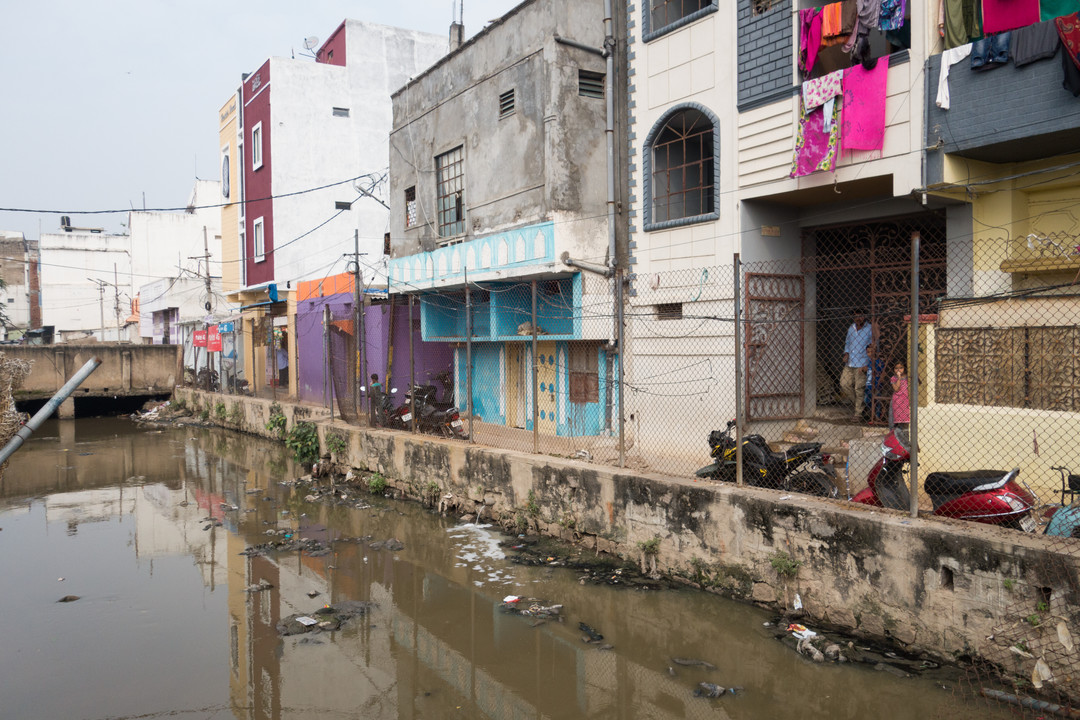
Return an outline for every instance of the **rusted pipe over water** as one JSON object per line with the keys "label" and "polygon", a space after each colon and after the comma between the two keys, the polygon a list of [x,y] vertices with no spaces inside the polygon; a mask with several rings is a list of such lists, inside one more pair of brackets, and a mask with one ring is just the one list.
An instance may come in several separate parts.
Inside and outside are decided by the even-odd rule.
{"label": "rusted pipe over water", "polygon": [[101,364],[101,359],[95,356],[85,363],[83,367],[64,384],[57,392],[17,433],[0,452],[0,463],[5,462],[13,453],[19,449],[25,440],[49,418],[59,407]]}

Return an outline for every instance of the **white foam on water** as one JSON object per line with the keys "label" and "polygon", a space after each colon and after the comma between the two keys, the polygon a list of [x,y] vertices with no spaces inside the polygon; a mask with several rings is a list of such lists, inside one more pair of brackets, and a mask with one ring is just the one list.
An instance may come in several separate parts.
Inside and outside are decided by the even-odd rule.
{"label": "white foam on water", "polygon": [[468,523],[448,529],[447,534],[456,541],[454,548],[456,567],[468,567],[486,578],[472,581],[479,587],[488,584],[504,585],[516,583],[516,579],[511,570],[507,568],[506,555],[499,546],[499,538],[497,533],[491,530],[492,526]]}

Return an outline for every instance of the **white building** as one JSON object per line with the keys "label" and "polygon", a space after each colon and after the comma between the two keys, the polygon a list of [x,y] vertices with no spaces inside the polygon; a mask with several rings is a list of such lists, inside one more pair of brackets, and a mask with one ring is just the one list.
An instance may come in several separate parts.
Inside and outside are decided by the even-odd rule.
{"label": "white building", "polygon": [[130,314],[130,301],[132,296],[130,236],[72,229],[71,232],[45,233],[40,236],[40,253],[42,272],[42,307],[43,325],[55,327],[56,342],[94,338],[113,342],[122,337],[123,320]]}
{"label": "white building", "polygon": [[[133,303],[143,285],[159,282],[174,283],[184,277],[199,278],[197,285],[205,294],[205,278],[207,274],[220,276],[220,210],[216,207],[200,209],[218,203],[220,184],[216,181],[197,180],[188,201],[186,212],[132,211],[128,219],[129,235],[116,235],[67,226],[62,233],[49,233],[41,235],[42,297],[43,324],[55,327],[57,341],[88,339],[110,341],[135,339],[142,335],[141,328],[130,333],[124,329],[132,313]],[[226,311],[226,301],[220,293],[220,280],[214,293],[197,299],[199,308]]]}
{"label": "white building", "polygon": [[5,321],[1,330],[4,340],[17,340],[28,329],[40,323],[40,310],[38,304],[38,288],[37,241],[27,241],[22,232],[0,231],[0,277],[5,285],[0,290],[0,301]]}

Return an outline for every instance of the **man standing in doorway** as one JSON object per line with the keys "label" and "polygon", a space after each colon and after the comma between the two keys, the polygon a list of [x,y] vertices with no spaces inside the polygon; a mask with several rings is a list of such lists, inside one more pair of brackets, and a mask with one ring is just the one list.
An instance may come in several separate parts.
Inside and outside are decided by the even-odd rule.
{"label": "man standing in doorway", "polygon": [[852,324],[847,331],[843,357],[844,366],[842,371],[840,384],[842,397],[854,405],[853,421],[859,422],[862,418],[867,369],[869,362],[867,348],[873,342],[872,326],[866,322],[865,312],[860,309],[855,311]]}

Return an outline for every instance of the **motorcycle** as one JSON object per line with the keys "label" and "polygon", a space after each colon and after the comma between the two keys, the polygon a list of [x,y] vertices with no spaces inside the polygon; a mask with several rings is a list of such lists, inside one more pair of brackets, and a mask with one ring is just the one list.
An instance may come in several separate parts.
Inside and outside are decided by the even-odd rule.
{"label": "motorcycle", "polygon": [[[391,429],[411,429],[412,415],[410,411],[410,396],[406,393],[406,402],[395,409],[391,395],[397,394],[397,388],[391,388],[388,394],[375,387],[370,394],[373,412],[371,420],[373,426]],[[361,386],[360,390],[364,393],[368,392],[367,386]]]}
{"label": "motorcycle", "polygon": [[436,401],[436,388],[432,385],[415,385],[410,392],[411,397],[415,398],[419,428],[423,431],[441,434],[445,437],[455,437],[461,439],[468,439],[468,435],[464,430],[459,411],[452,403],[440,403]]}
{"label": "motorcycle", "polygon": [[[830,465],[830,456],[821,453],[822,444],[814,442],[798,443],[783,452],[775,452],[761,435],[753,434],[743,437],[744,483],[752,486],[799,492],[822,497],[837,497],[839,492],[836,472]],[[716,461],[696,471],[698,477],[730,482],[736,481],[736,443],[732,433],[737,422],[730,420],[724,431],[714,430],[708,436],[711,457]]]}
{"label": "motorcycle", "polygon": [[[1080,474],[1075,474],[1067,467],[1050,467],[1059,473],[1061,480],[1061,491],[1060,503],[1049,508],[1044,516],[1049,520],[1045,531],[1045,535],[1073,538],[1080,538],[1080,505],[1076,500],[1076,495],[1080,493]],[[1066,495],[1070,495],[1070,503],[1066,504]]]}
{"label": "motorcycle", "polygon": [[[999,525],[1032,532],[1037,528],[1031,512],[1038,502],[1031,491],[1017,482],[1019,467],[1009,471],[995,470],[981,470],[957,472],[933,472],[926,477],[923,488],[933,503],[933,515]],[[863,504],[900,510],[910,509],[910,493],[902,472],[910,459],[906,430],[901,428],[891,431],[883,440],[881,450],[882,456],[869,472],[867,479],[868,486],[853,497],[851,501]]]}

